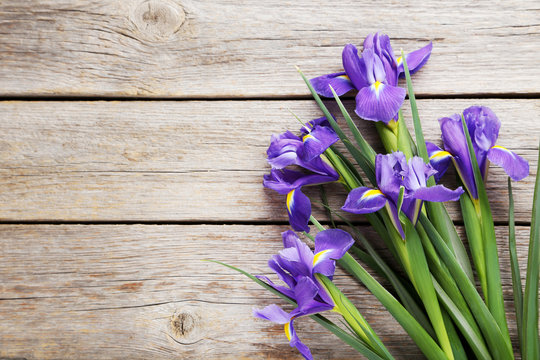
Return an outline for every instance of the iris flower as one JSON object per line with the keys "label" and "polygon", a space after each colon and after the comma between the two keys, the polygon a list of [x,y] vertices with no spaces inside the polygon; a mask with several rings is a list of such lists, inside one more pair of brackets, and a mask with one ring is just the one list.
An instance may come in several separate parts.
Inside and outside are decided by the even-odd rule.
{"label": "iris flower", "polygon": [[275,304],[259,309],[254,310],[254,316],[280,324],[284,325],[285,333],[291,346],[297,348],[306,359],[313,359],[308,347],[299,340],[293,325],[294,320],[300,317],[334,309],[335,305],[331,297],[323,285],[314,274],[322,274],[332,279],[335,269],[335,260],[340,259],[355,242],[347,232],[337,229],[330,229],[318,233],[315,238],[315,252],[311,251],[309,247],[299,239],[293,231],[287,231],[282,234],[284,249],[270,259],[268,265],[287,286],[277,285],[264,276],[258,277],[278,291],[296,301],[299,307],[288,313]]}
{"label": "iris flower", "polygon": [[[397,113],[403,102],[406,94],[405,89],[398,87],[398,79],[404,71],[401,57],[396,58],[391,46],[389,36],[382,34],[376,33],[370,35],[364,40],[362,56],[359,56],[357,48],[351,44],[346,45],[342,53],[343,72],[329,74],[312,79],[311,83],[318,94],[327,97],[333,97],[330,87],[331,85],[339,97],[352,89],[358,89],[355,112],[363,119],[387,123],[393,119],[397,119]],[[405,55],[410,73],[414,73],[426,63],[431,53],[433,43],[429,44],[422,48]]]}
{"label": "iris flower", "polygon": [[[308,222],[311,212],[311,204],[309,199],[301,190],[302,186],[321,184],[339,180],[339,175],[323,154],[325,150],[339,139],[324,116],[307,123],[301,130],[301,137],[295,135],[289,131],[279,135],[272,135],[270,146],[267,151],[268,161],[273,168],[269,174],[264,176],[263,185],[280,193],[287,195],[286,205],[290,223],[294,230],[309,232]],[[286,169],[291,165],[295,165],[308,171],[307,173]]]}
{"label": "iris flower", "polygon": [[[500,121],[490,108],[482,106],[473,106],[464,110],[463,114],[471,139],[482,177],[485,181],[487,175],[489,162],[499,165],[513,180],[518,181],[526,177],[529,173],[529,166],[526,160],[504,147],[495,144],[499,135]],[[432,151],[430,158],[432,165],[442,173],[448,166],[449,161],[441,162],[443,158],[452,159],[457,170],[466,188],[473,198],[478,199],[478,193],[475,182],[472,163],[469,154],[466,138],[463,130],[461,116],[456,114],[439,119],[445,151],[431,144]],[[440,159],[438,164],[433,163],[433,159]]]}
{"label": "iris flower", "polygon": [[398,207],[400,188],[404,190],[403,201],[400,209],[407,216],[412,223],[416,224],[423,201],[443,202],[448,201],[456,201],[464,191],[461,187],[455,190],[451,190],[441,185],[427,187],[426,183],[428,178],[438,172],[431,165],[425,164],[421,158],[416,156],[407,161],[405,155],[399,151],[386,155],[378,154],[375,162],[378,190],[365,187],[354,188],[349,194],[341,210],[357,214],[363,214],[375,212],[386,207],[396,228],[404,240],[405,235],[400,222]]}

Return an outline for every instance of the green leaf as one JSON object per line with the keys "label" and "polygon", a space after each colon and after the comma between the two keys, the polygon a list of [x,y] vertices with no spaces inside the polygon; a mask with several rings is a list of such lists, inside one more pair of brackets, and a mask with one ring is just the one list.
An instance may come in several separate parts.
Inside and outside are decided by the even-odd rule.
{"label": "green leaf", "polygon": [[[421,223],[418,223],[416,227],[422,241],[429,264],[431,272],[434,278],[434,284],[436,292],[447,311],[456,321],[462,322],[457,324],[464,333],[464,335],[471,346],[478,349],[478,340],[483,338],[481,332],[459,288],[445,265],[440,259],[429,237]],[[470,332],[468,335],[464,332]]]}
{"label": "green leaf", "polygon": [[[388,125],[378,120],[375,124],[378,133],[382,143],[387,153],[390,153],[398,150],[398,142],[397,133]],[[392,120],[389,124],[396,123]],[[396,128],[397,130],[397,123]]]}
{"label": "green leaf", "polygon": [[479,221],[482,227],[482,233],[486,266],[486,276],[488,291],[485,296],[488,307],[497,322],[506,341],[511,347],[509,332],[506,318],[500,273],[500,269],[496,239],[494,225],[488,198],[475,153],[467,126],[463,114],[461,117],[463,130],[466,137],[470,158],[472,163],[475,181],[479,198],[475,204]]}
{"label": "green leaf", "polygon": [[460,198],[460,205],[469,244],[475,267],[480,281],[481,287],[485,297],[488,297],[488,288],[486,270],[486,266],[484,250],[481,223],[478,221],[475,207],[468,193],[464,193]]}
{"label": "green leaf", "polygon": [[445,307],[447,311],[461,331],[462,335],[465,337],[475,354],[477,358],[487,360],[492,359],[481,335],[463,315],[451,299],[442,288],[436,280],[434,280],[434,285],[440,300]]}
{"label": "green leaf", "polygon": [[414,153],[411,144],[411,136],[403,118],[402,110],[400,109],[398,113],[397,130],[398,128],[397,141],[397,149],[402,152],[403,152],[407,159],[413,158]]}
{"label": "green leaf", "polygon": [[392,356],[374,331],[358,310],[350,301],[335,285],[332,281],[325,276],[320,274],[315,274],[317,279],[325,288],[330,295],[336,307],[336,311],[342,315],[348,324],[361,339],[376,353],[380,356],[386,359],[393,359]]}
{"label": "green leaf", "polygon": [[[309,316],[314,320],[324,327],[353,348],[366,357],[371,360],[385,360],[367,347],[367,345],[358,339],[349,334],[325,317],[319,314]],[[215,260],[204,260],[211,262],[227,267],[244,275],[267,290],[282,298],[291,304],[296,305],[296,302],[292,299],[284,295],[256,277],[234,266]]]}
{"label": "green leaf", "polygon": [[[534,195],[529,246],[526,280],[523,309],[523,329],[522,333],[523,339],[523,351],[522,355],[525,360],[540,359],[539,331],[538,327],[539,315],[538,305],[540,249],[540,173],[537,169]],[[540,164],[540,151],[539,155],[537,164]]]}
{"label": "green leaf", "polygon": [[347,253],[338,262],[344,269],[358,278],[392,315],[402,326],[415,342],[422,352],[430,359],[436,359],[447,360],[447,357],[440,347],[426,331],[407,310],[354,259],[351,255]]}
{"label": "green leaf", "polygon": [[[465,248],[446,209],[442,203],[434,202],[425,202],[427,212],[436,229],[443,237],[453,253],[455,254],[459,263],[470,279],[474,279],[471,265]],[[428,153],[419,116],[418,109],[414,93],[411,79],[406,59],[402,50],[402,58],[407,85],[416,140],[416,153],[423,158],[424,162],[429,163]],[[427,186],[435,186],[435,179],[431,176],[427,182]]]}
{"label": "green leaf", "polygon": [[405,251],[401,252],[402,256],[406,257],[406,261],[409,265],[407,271],[422,301],[430,319],[442,349],[445,352],[449,359],[453,359],[453,354],[451,346],[443,319],[439,302],[433,285],[431,276],[420,238],[414,226],[407,217],[404,217],[404,229],[406,236],[406,240],[403,244],[400,240],[396,240],[397,246],[405,246]]}
{"label": "green leaf", "polygon": [[523,343],[522,335],[523,303],[523,289],[522,285],[516,246],[515,224],[514,213],[514,204],[511,181],[511,177],[508,177],[509,210],[508,212],[509,240],[509,252],[512,276],[512,280],[514,304],[519,342],[522,353],[523,351],[522,347]]}
{"label": "green leaf", "polygon": [[467,302],[482,332],[491,352],[492,357],[496,359],[513,359],[512,347],[503,334],[493,316],[480,296],[475,287],[461,267],[452,252],[431,223],[424,214],[420,214],[419,220],[438,252],[441,258],[448,268],[451,274]]}

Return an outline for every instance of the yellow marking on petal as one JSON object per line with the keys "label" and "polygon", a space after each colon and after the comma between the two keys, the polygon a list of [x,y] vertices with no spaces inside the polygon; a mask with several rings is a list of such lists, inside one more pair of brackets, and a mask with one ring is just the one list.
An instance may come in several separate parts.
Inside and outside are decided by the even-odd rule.
{"label": "yellow marking on petal", "polygon": [[365,198],[378,196],[384,194],[379,190],[375,189],[371,189],[367,191],[362,195],[361,199],[365,199]]}
{"label": "yellow marking on petal", "polygon": [[435,159],[443,157],[450,157],[452,156],[449,152],[445,151],[438,151],[434,153],[429,157],[429,160]]}
{"label": "yellow marking on petal", "polygon": [[339,77],[347,80],[350,80],[349,76],[345,75],[341,75],[337,77]]}
{"label": "yellow marking on petal", "polygon": [[308,139],[313,138],[313,139],[315,138],[311,135],[309,134],[305,134],[307,135],[303,136],[302,141],[304,142]]}
{"label": "yellow marking on petal", "polygon": [[328,252],[332,250],[328,249],[319,252],[314,255],[313,264],[314,265],[316,265],[320,260],[323,255]]}
{"label": "yellow marking on petal", "polygon": [[402,62],[402,56],[401,56],[397,58],[396,61],[399,66]]}
{"label": "yellow marking on petal", "polygon": [[295,190],[291,190],[287,195],[286,202],[287,208],[289,212],[290,214],[291,212],[291,207],[293,202],[293,198]]}
{"label": "yellow marking on petal", "polygon": [[382,84],[380,81],[376,81],[374,84],[375,89],[378,93],[379,89],[379,88]]}
{"label": "yellow marking on petal", "polygon": [[496,145],[491,148],[495,148],[500,149],[505,151],[510,152],[510,150],[504,147],[499,145]]}
{"label": "yellow marking on petal", "polygon": [[284,325],[284,329],[286,336],[289,342],[290,340],[291,342],[291,337],[290,322],[289,322]]}

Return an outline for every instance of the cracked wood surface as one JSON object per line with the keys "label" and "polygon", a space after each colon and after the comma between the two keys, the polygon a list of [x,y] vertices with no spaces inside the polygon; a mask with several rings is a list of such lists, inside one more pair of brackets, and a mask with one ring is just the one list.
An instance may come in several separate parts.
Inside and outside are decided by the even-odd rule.
{"label": "cracked wood surface", "polygon": [[[264,157],[271,134],[299,128],[298,123],[287,109],[306,120],[321,116],[313,101],[111,102],[0,102],[0,202],[0,218],[9,221],[118,221],[271,222],[287,220],[283,197],[261,186],[262,176],[270,170]],[[498,143],[512,149],[530,161],[534,174],[539,128],[522,128],[523,120],[537,118],[540,107],[540,100],[484,99],[439,100],[419,100],[419,107],[427,139],[436,142],[441,138],[437,118],[479,103],[490,106],[500,118],[503,124]],[[495,221],[507,222],[507,181],[503,170],[491,165],[488,190],[492,202]],[[516,221],[529,222],[535,176],[530,176],[515,184]],[[369,141],[377,145],[377,136],[372,122],[358,122]],[[342,207],[345,194],[341,192],[331,200],[334,208]],[[448,204],[454,217],[458,217],[457,204]],[[452,173],[444,177],[455,187]],[[316,217],[323,218],[324,211],[317,210]],[[411,123],[407,106],[403,113]],[[319,190],[315,187],[310,194],[317,196]]]}
{"label": "cracked wood surface", "polygon": [[402,1],[385,3],[365,1],[317,2],[305,0],[291,2],[279,1],[234,1],[150,0],[92,1],[50,0],[32,1],[6,0],[0,3],[0,94],[14,96],[125,96],[194,98],[233,97],[278,97],[307,94],[294,68],[298,64],[311,77],[341,70],[341,50],[345,43],[360,44],[364,36],[376,30],[384,30],[393,40],[394,51],[412,51],[434,40],[433,55],[425,69],[415,76],[415,89],[418,95],[449,94],[540,94],[540,72],[530,70],[537,63],[540,38],[540,7],[538,2],[515,0],[502,2],[484,1]]}
{"label": "cracked wood surface", "polygon": [[[281,249],[280,234],[287,226],[149,225],[0,225],[0,248],[3,258],[0,264],[0,357],[38,359],[48,358],[213,359],[299,359],[298,353],[289,347],[281,326],[252,318],[251,309],[274,303],[285,304],[244,276],[217,264],[201,261],[206,258],[225,261],[255,274],[271,274],[266,264],[270,255]],[[402,329],[366,289],[339,270],[334,281],[358,307],[397,358],[416,359],[420,356],[418,350]],[[315,358],[348,359],[358,356],[346,345],[335,346],[337,340],[312,320],[301,318],[295,323],[300,336],[310,346]],[[516,336],[512,305],[510,269],[507,250],[501,250],[501,267],[511,332],[514,340]],[[524,276],[529,227],[517,227],[518,253]],[[497,227],[500,249],[506,249],[507,227]],[[376,245],[377,240],[365,227],[361,228]]]}

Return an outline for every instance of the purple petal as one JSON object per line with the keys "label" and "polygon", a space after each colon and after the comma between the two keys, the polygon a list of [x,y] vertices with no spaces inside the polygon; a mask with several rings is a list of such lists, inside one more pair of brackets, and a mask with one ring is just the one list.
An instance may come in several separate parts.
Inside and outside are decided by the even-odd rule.
{"label": "purple petal", "polygon": [[325,116],[322,117],[318,118],[310,121],[306,123],[300,128],[301,136],[305,135],[311,132],[316,126],[320,126],[332,128],[328,120]]}
{"label": "purple petal", "polygon": [[369,82],[366,78],[366,71],[363,59],[359,59],[357,48],[351,44],[347,44],[344,48],[342,54],[342,58],[344,69],[347,75],[350,79],[356,89],[360,89],[366,86],[369,86]]}
{"label": "purple petal", "polygon": [[497,140],[501,123],[492,110],[487,107],[481,106],[472,106],[464,110],[463,115],[470,134],[477,161],[483,177],[485,179],[488,164],[487,161],[487,153],[495,144]]}
{"label": "purple petal", "polygon": [[293,247],[296,245],[296,241],[300,240],[300,239],[294,231],[288,230],[282,233],[282,239],[284,247],[284,248],[288,248]]}
{"label": "purple petal", "polygon": [[291,347],[296,347],[300,353],[304,356],[304,358],[308,360],[312,360],[313,358],[309,349],[306,345],[301,342],[297,335],[293,325],[294,319],[298,316],[302,315],[294,315],[291,312],[292,317],[290,322],[285,325],[285,332],[288,339]]}
{"label": "purple petal", "polygon": [[[429,44],[419,49],[409,53],[405,55],[410,74],[413,74],[421,68],[428,60],[430,56],[432,49],[432,41]],[[403,63],[399,57],[398,60],[398,65],[399,73],[402,74],[404,73]]]}
{"label": "purple petal", "polygon": [[333,276],[335,269],[335,261],[341,258],[349,249],[354,244],[354,240],[350,234],[340,229],[329,229],[318,233],[315,238],[315,246],[314,265],[313,272],[322,274],[329,277]]}
{"label": "purple petal", "polygon": [[385,84],[380,82],[376,82],[368,87],[365,87],[360,90],[356,97],[356,106],[355,111],[357,115],[366,120],[377,121],[382,121],[387,123],[394,118],[404,101],[406,93],[405,89]]}
{"label": "purple petal", "polygon": [[461,195],[465,191],[460,187],[455,190],[451,190],[447,188],[442,185],[435,185],[437,186],[419,188],[413,193],[414,198],[426,201],[438,202],[455,201],[459,200]]}
{"label": "purple petal", "polygon": [[365,74],[368,84],[371,85],[377,81],[382,82],[386,79],[386,75],[383,64],[381,60],[377,54],[375,54],[374,50],[370,48],[366,48],[362,53],[362,58],[364,62],[365,66]]}
{"label": "purple petal", "polygon": [[446,151],[453,155],[456,169],[467,189],[474,198],[478,198],[477,192],[471,160],[469,154],[467,143],[463,129],[460,115],[455,114],[451,116],[439,119],[442,135],[442,137]]}
{"label": "purple petal", "polygon": [[338,96],[340,96],[355,88],[353,84],[345,72],[340,72],[338,73],[328,74],[311,79],[310,82],[313,87],[318,94],[327,97],[332,98],[334,97],[330,88],[330,86],[332,87]]}
{"label": "purple petal", "polygon": [[[399,233],[402,239],[405,239],[405,234],[400,221],[396,206],[392,201],[388,201],[386,204],[386,208],[389,214],[390,214],[390,218],[394,226]],[[407,217],[408,215],[410,220],[411,218],[408,214]]]}
{"label": "purple petal", "polygon": [[399,194],[400,187],[402,184],[402,177],[403,173],[408,167],[405,155],[401,152],[392,152],[394,153],[384,155],[382,154],[378,154],[375,161],[376,179],[380,190],[387,196],[397,202]]}
{"label": "purple petal", "polygon": [[290,289],[280,285],[277,285],[271,281],[268,277],[260,275],[257,275],[256,278],[267,283],[270,286],[281,293],[291,298],[294,298],[294,291]]}
{"label": "purple petal", "polygon": [[254,309],[252,314],[256,317],[276,323],[281,324],[285,324],[289,322],[291,316],[277,305],[276,304],[272,304],[262,309]]}
{"label": "purple petal", "polygon": [[441,178],[448,168],[452,158],[452,156],[449,152],[445,151],[436,145],[427,141],[426,144],[429,159],[431,166],[438,172],[434,176],[437,183],[439,182]]}
{"label": "purple petal", "polygon": [[417,156],[412,157],[407,164],[407,170],[403,172],[403,184],[407,190],[413,191],[417,189],[422,187],[426,187],[426,180],[437,172],[429,164],[424,163],[423,159]]}
{"label": "purple petal", "polygon": [[295,231],[302,231],[309,232],[310,230],[308,224],[309,218],[311,214],[311,205],[310,201],[308,197],[302,193],[301,189],[299,188],[288,193],[286,203],[290,223],[292,227]]}
{"label": "purple petal", "polygon": [[344,205],[343,204],[342,210],[352,213],[359,214],[373,213],[381,209],[386,204],[387,200],[386,196],[379,190],[376,190],[365,187],[360,187],[352,190],[348,195]]}
{"label": "purple petal", "polygon": [[527,161],[518,155],[511,151],[501,146],[496,145],[489,150],[487,154],[487,158],[493,163],[502,167],[507,174],[515,181],[521,180],[529,175],[529,165]]}
{"label": "purple petal", "polygon": [[286,169],[272,169],[270,173],[263,176],[263,186],[271,189],[281,194],[287,194],[291,191],[306,185],[313,185],[326,183],[336,181],[339,179],[339,175],[335,174],[324,175],[318,174],[308,174]]}
{"label": "purple petal", "polygon": [[302,151],[303,145],[302,140],[297,136],[288,131],[280,135],[272,134],[270,146],[267,151],[268,159],[269,164],[274,168],[280,169],[293,164],[297,164],[298,153]]}
{"label": "purple petal", "polygon": [[322,154],[333,144],[339,140],[339,138],[335,132],[331,128],[327,127],[320,126],[316,126],[310,133],[303,136],[304,148],[302,160],[308,162],[312,160],[316,157]]}

